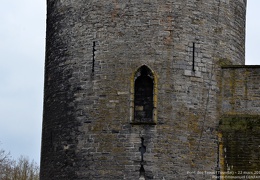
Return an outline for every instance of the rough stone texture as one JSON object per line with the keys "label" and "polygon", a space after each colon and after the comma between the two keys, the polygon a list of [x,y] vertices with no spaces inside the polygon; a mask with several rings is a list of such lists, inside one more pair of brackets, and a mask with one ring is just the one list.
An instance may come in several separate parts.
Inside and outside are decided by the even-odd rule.
{"label": "rough stone texture", "polygon": [[[75,1],[67,0],[47,0],[47,25],[43,126],[42,141],[41,164],[41,180],[90,179],[101,179],[105,180],[126,179],[132,180],[140,178],[141,155],[139,151],[142,136],[146,148],[143,165],[146,179],[207,179],[213,175],[198,172],[214,172],[218,164],[218,133],[219,119],[222,113],[220,93],[222,83],[222,65],[244,65],[245,17],[246,1],[236,0],[115,0],[98,1],[94,0],[79,0]],[[145,64],[154,74],[154,118],[156,124],[133,124],[132,120],[134,79],[136,71]]]}
{"label": "rough stone texture", "polygon": [[260,88],[259,84],[260,76],[260,66],[224,66],[222,69],[222,112],[225,114],[247,114],[256,115],[260,113]]}
{"label": "rough stone texture", "polygon": [[[222,140],[219,142],[223,145],[223,150],[220,157],[221,161],[221,167],[222,171],[227,172],[229,171],[235,173],[234,176],[240,176],[240,179],[259,179],[260,177],[259,171],[260,157],[259,147],[260,141],[260,115],[238,115],[227,115],[223,116],[220,122],[220,131],[222,134]],[[252,176],[250,178],[246,176]],[[239,179],[238,177],[234,179]]]}
{"label": "rough stone texture", "polygon": [[247,177],[247,179],[259,179],[260,157],[259,151],[260,137],[260,88],[259,84],[260,76],[260,66],[223,66],[222,70],[220,87],[221,91],[221,99],[220,97],[222,115],[219,129],[222,137],[220,141],[223,151],[220,155],[222,160],[221,165],[223,170],[237,173],[236,176],[244,177],[249,175],[251,178]]}

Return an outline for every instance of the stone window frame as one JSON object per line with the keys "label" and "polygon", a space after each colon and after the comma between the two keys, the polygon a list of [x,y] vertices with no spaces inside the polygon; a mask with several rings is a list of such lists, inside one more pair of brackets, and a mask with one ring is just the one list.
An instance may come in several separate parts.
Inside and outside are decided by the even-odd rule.
{"label": "stone window frame", "polygon": [[[148,66],[144,64],[144,65],[139,66],[133,73],[131,77],[131,81],[130,100],[130,124],[135,125],[143,125],[141,124],[156,125],[157,123],[157,111],[158,93],[158,79],[156,73]],[[152,77],[151,77],[153,81],[153,114],[152,121],[150,122],[141,122],[135,121],[135,102],[134,104],[135,96],[135,82],[137,78],[141,75],[140,70],[144,67],[145,67],[149,70]]]}

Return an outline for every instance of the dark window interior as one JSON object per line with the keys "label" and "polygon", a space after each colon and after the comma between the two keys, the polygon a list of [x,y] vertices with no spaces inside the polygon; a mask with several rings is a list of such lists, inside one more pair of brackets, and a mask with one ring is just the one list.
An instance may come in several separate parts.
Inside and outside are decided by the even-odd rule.
{"label": "dark window interior", "polygon": [[134,101],[135,107],[134,111],[135,117],[135,121],[142,123],[148,123],[153,121],[153,87],[154,89],[153,79],[148,75],[151,74],[150,70],[146,67],[141,67],[140,72],[141,73],[139,77],[135,80],[135,96]]}

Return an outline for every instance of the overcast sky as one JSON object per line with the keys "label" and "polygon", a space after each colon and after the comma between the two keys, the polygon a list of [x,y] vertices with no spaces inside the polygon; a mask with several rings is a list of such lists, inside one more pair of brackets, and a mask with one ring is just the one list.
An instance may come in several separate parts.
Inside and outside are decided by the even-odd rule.
{"label": "overcast sky", "polygon": [[[0,143],[0,147],[11,152],[12,157],[17,158],[21,155],[25,155],[39,163],[40,159],[41,127],[42,115],[43,93],[44,52],[45,44],[45,21],[46,9],[45,0],[0,0],[0,54]],[[246,55],[246,64],[260,64],[259,41],[260,43],[260,23],[259,19],[260,15],[260,0],[248,0],[247,17]]]}
{"label": "overcast sky", "polygon": [[246,64],[251,65],[256,65],[254,64],[260,65],[260,54],[259,47],[260,47],[258,43],[260,42],[260,19],[259,21],[260,13],[260,0],[247,0],[247,10],[246,29]]}
{"label": "overcast sky", "polygon": [[41,130],[43,95],[43,79],[44,65],[45,31],[45,0],[0,0],[0,75],[0,140],[1,144],[0,147],[10,152],[13,157],[16,158],[20,155],[25,155],[39,163],[40,152]]}

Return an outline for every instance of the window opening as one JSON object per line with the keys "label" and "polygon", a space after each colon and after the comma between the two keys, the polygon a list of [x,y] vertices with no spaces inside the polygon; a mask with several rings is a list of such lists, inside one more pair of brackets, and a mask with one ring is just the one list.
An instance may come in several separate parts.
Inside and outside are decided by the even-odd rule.
{"label": "window opening", "polygon": [[135,88],[134,109],[135,121],[142,123],[142,122],[146,123],[147,122],[152,122],[153,120],[153,93],[154,85],[153,80],[149,75],[149,70],[146,66],[142,67],[140,71],[140,75],[135,81]]}
{"label": "window opening", "polygon": [[139,124],[146,124],[155,125],[157,122],[157,102],[158,86],[157,77],[153,71],[148,67],[144,65],[140,67],[133,73],[131,80],[131,86],[130,107],[130,123],[138,125]]}
{"label": "window opening", "polygon": [[192,65],[192,70],[195,71],[195,43],[193,41],[193,57],[192,55],[193,59],[193,63],[192,61],[193,67]]}
{"label": "window opening", "polygon": [[93,52],[92,57],[92,74],[94,74],[95,64],[95,54],[96,48],[95,50],[96,46],[95,40],[93,43],[93,47],[92,54]]}

